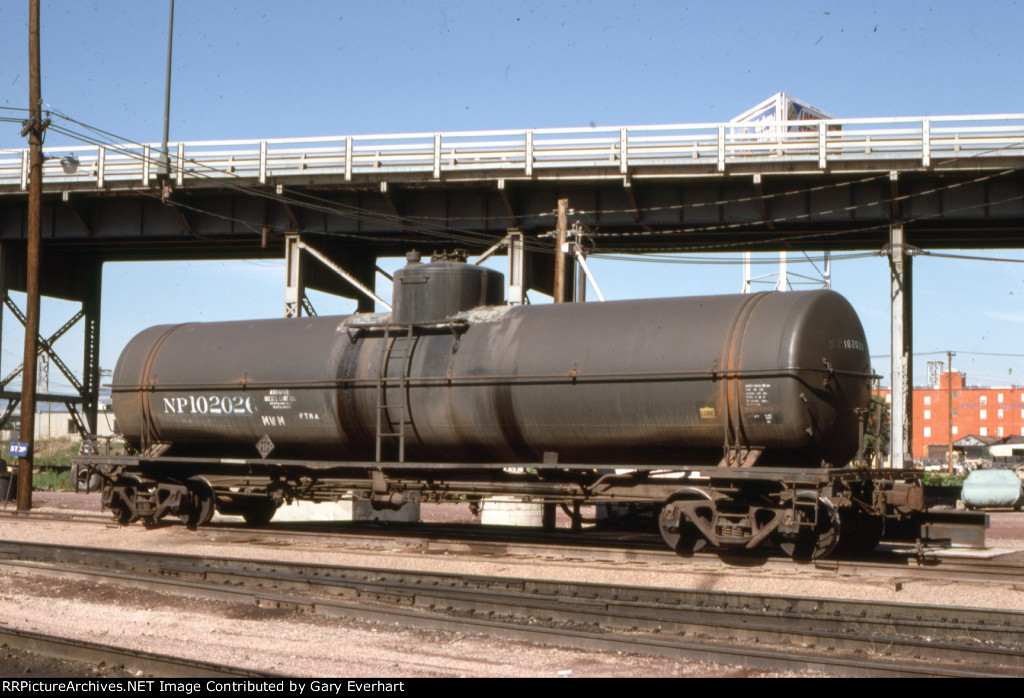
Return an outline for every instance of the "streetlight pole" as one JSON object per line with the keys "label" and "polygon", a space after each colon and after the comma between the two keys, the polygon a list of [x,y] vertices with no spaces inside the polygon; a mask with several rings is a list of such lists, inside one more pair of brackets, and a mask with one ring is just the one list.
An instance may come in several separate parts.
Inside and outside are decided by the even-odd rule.
{"label": "streetlight pole", "polygon": [[158,176],[165,178],[170,176],[170,167],[168,141],[169,137],[169,116],[171,85],[172,50],[173,44],[174,0],[170,0],[170,9],[167,53],[165,99],[162,148],[158,169]]}

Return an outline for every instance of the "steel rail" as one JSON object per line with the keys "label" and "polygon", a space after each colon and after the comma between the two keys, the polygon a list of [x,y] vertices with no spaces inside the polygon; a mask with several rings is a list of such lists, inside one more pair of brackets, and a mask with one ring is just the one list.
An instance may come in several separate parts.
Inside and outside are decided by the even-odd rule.
{"label": "steel rail", "polygon": [[4,646],[55,659],[115,667],[121,666],[128,671],[139,675],[169,677],[212,678],[280,678],[282,675],[207,662],[117,647],[111,645],[71,639],[45,634],[0,627],[0,641]]}
{"label": "steel rail", "polygon": [[[361,135],[275,139],[175,142],[170,152],[171,172],[179,184],[219,186],[218,179],[286,182],[291,178],[372,178],[389,173],[416,174],[431,178],[486,172],[531,177],[543,170],[573,169],[585,173],[627,175],[664,167],[674,172],[724,172],[731,167],[769,163],[804,163],[812,170],[825,171],[830,164],[860,162],[878,169],[902,165],[923,168],[981,166],[980,158],[994,159],[989,168],[1024,156],[1024,114],[841,119],[775,122],[767,129],[759,122],[731,122],[579,128]],[[114,182],[150,186],[156,184],[156,164],[162,145],[134,143],[91,145],[69,144],[79,161],[78,171],[67,174],[55,158],[43,163],[44,183],[56,185],[80,184],[102,188]],[[7,149],[0,151],[0,191],[19,193],[27,189],[27,150]]]}
{"label": "steel rail", "polygon": [[[105,568],[119,569],[118,581],[166,591],[184,585],[190,594],[324,614],[367,617],[423,627],[470,628],[490,634],[513,635],[585,646],[693,657],[776,668],[781,666],[873,675],[926,676],[1024,676],[1024,651],[1019,650],[1024,629],[1024,613],[842,601],[824,599],[624,587],[602,585],[241,560],[72,549],[60,546],[18,546],[19,557],[62,559],[48,570],[56,574],[86,578],[111,576]],[[883,646],[887,656],[865,661],[852,656],[876,651]],[[788,642],[820,649],[795,652]],[[960,664],[937,668],[932,662],[939,659]],[[539,620],[544,627],[524,627]]]}

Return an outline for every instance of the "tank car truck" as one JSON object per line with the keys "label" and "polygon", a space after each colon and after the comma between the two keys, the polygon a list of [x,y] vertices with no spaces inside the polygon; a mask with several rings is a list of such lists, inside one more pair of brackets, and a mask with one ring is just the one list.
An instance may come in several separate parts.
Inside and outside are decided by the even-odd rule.
{"label": "tank car truck", "polygon": [[923,490],[915,472],[851,467],[863,437],[873,378],[864,332],[853,307],[840,295],[828,290],[547,305],[505,305],[503,275],[449,255],[423,264],[415,255],[394,275],[393,313],[164,325],[143,330],[123,349],[112,379],[112,406],[131,455],[79,457],[79,466],[101,477],[103,503],[122,524],[176,515],[194,527],[208,522],[215,511],[243,516],[251,524],[266,523],[284,502],[364,498],[377,508],[398,508],[410,500],[475,502],[488,495],[511,495],[549,504],[654,503],[662,536],[672,548],[686,555],[706,547],[752,550],[771,540],[796,559],[818,559],[841,543],[852,550],[870,550],[878,543],[886,523],[915,516],[924,509]]}

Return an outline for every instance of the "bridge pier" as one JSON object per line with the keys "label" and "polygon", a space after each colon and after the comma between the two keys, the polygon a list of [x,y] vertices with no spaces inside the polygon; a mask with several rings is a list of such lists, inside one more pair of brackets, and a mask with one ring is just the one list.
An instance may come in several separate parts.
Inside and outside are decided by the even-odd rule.
{"label": "bridge pier", "polygon": [[913,386],[912,295],[912,259],[908,252],[903,226],[897,225],[890,228],[889,258],[891,287],[891,374],[892,378],[891,397],[891,438],[890,442],[891,468],[910,468],[913,464],[912,390]]}

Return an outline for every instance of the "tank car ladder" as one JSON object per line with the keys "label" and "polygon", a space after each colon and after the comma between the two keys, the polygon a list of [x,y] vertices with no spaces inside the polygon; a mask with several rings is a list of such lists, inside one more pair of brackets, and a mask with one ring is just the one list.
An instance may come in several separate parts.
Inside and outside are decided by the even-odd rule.
{"label": "tank car ladder", "polygon": [[[398,442],[398,462],[405,462],[405,427],[413,423],[407,417],[408,395],[408,377],[413,351],[418,338],[414,333],[414,325],[409,324],[395,329],[404,329],[404,334],[391,334],[392,325],[384,325],[383,346],[382,356],[377,378],[376,453],[376,462],[382,462],[384,440],[388,438],[396,438]],[[389,384],[397,379],[397,386],[390,387],[399,391],[399,400],[394,403],[388,403]],[[388,370],[394,360],[402,361],[399,376],[388,376]],[[397,411],[397,420],[392,420],[392,410]]]}

